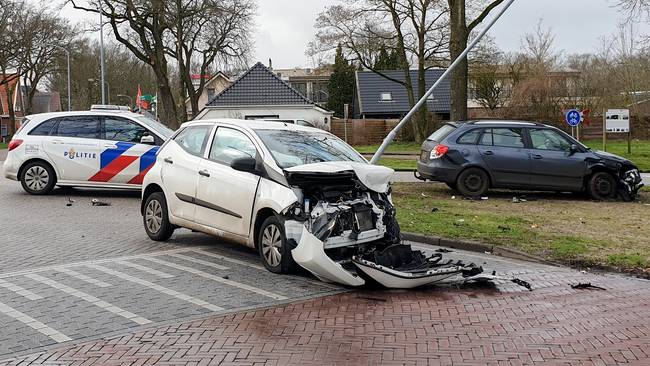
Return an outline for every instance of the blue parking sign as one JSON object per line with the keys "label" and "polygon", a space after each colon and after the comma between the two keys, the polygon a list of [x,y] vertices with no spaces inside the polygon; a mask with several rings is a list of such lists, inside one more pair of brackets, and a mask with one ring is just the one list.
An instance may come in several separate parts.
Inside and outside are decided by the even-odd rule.
{"label": "blue parking sign", "polygon": [[572,109],[566,112],[565,118],[566,122],[571,126],[574,127],[580,124],[581,120],[581,114],[578,110],[574,109]]}

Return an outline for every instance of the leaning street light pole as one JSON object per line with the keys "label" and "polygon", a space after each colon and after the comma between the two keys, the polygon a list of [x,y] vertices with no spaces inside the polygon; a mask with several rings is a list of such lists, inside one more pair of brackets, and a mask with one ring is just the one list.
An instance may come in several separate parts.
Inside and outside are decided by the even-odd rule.
{"label": "leaning street light pole", "polygon": [[441,76],[401,120],[393,130],[391,130],[384,140],[379,148],[373,156],[371,160],[371,164],[376,164],[379,160],[390,143],[392,142],[399,131],[424,104],[436,88],[447,78],[469,53],[480,41],[491,28],[512,4],[516,0],[508,0],[508,1],[488,24],[479,34],[454,61]]}

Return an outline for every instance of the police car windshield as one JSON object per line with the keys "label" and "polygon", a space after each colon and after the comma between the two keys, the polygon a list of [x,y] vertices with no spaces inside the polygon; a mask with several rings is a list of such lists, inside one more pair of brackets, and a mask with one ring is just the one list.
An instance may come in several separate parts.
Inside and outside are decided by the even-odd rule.
{"label": "police car windshield", "polygon": [[143,116],[138,116],[140,117],[136,117],[140,122],[144,123],[144,124],[160,134],[166,139],[167,139],[173,135],[174,131],[169,128],[163,124],[157,121],[147,117]]}

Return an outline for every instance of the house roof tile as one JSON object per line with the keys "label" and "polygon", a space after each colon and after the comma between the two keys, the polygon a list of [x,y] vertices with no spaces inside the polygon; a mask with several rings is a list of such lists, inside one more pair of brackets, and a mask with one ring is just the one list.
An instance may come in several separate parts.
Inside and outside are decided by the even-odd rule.
{"label": "house roof tile", "polygon": [[[380,114],[405,113],[409,111],[410,107],[406,90],[404,86],[394,81],[388,79],[372,71],[356,71],[357,85],[357,96],[360,103],[360,114],[369,114],[376,113]],[[443,81],[439,87],[433,92],[433,98],[428,100],[427,104],[429,111],[440,113],[449,113],[451,109],[451,85],[449,79]],[[426,89],[430,88],[441,76],[446,69],[431,69],[426,71],[425,75]],[[393,79],[404,81],[405,79],[404,72],[400,70],[392,70],[388,71],[379,71],[383,74]],[[411,70],[410,76],[416,92],[418,87],[417,70]],[[391,93],[392,101],[381,101],[381,93]]]}

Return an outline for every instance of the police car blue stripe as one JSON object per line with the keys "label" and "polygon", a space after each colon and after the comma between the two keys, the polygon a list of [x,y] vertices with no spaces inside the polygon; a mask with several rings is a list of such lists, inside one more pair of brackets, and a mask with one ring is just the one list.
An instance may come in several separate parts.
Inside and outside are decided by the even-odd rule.
{"label": "police car blue stripe", "polygon": [[100,154],[100,169],[104,168],[130,148],[136,145],[132,143],[122,142],[116,143],[117,149],[107,149]]}
{"label": "police car blue stripe", "polygon": [[142,172],[148,168],[153,164],[154,164],[156,158],[156,154],[159,149],[159,147],[157,146],[152,148],[145,153],[140,157],[140,160],[139,171]]}

